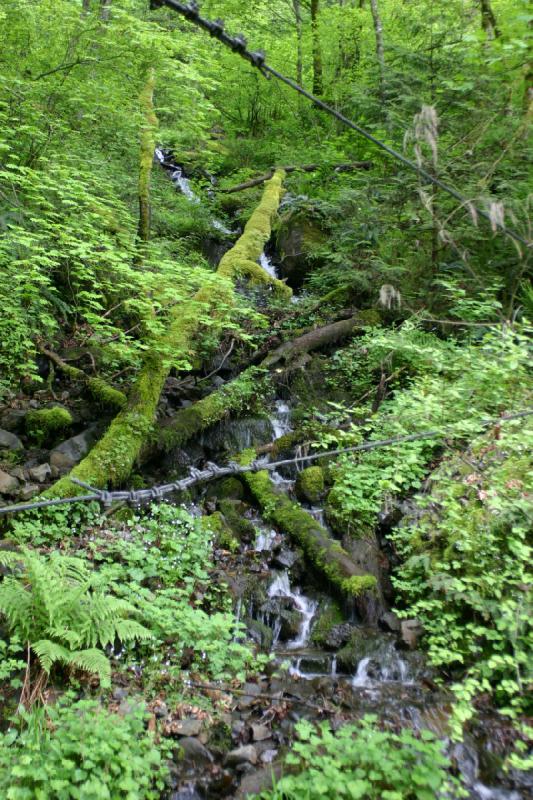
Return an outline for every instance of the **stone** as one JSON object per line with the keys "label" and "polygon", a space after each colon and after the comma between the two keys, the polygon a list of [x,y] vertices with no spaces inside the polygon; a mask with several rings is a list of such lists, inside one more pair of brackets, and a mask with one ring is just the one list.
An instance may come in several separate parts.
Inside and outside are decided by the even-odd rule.
{"label": "stone", "polygon": [[392,632],[399,633],[401,629],[401,623],[397,615],[393,612],[386,612],[380,617],[379,622],[380,626],[384,629]]}
{"label": "stone", "polygon": [[14,477],[23,482],[24,481],[26,480],[26,475],[24,470],[22,466],[18,466],[16,467],[10,468],[10,474]]}
{"label": "stone", "polygon": [[174,721],[172,725],[172,732],[177,735],[183,737],[193,737],[199,735],[202,729],[202,721],[194,718],[188,718]]}
{"label": "stone", "polygon": [[403,642],[410,648],[413,649],[417,648],[418,641],[423,632],[423,628],[419,620],[415,619],[408,619],[406,620],[402,620],[401,625],[401,634]]}
{"label": "stone", "polygon": [[237,766],[241,764],[247,763],[255,765],[258,760],[258,756],[256,748],[252,745],[244,745],[229,752],[226,757],[226,763],[229,765]]}
{"label": "stone", "polygon": [[282,774],[282,765],[279,763],[272,763],[243,777],[238,790],[235,796],[236,800],[244,800],[244,798],[250,798],[262,793],[262,792],[271,790],[275,782],[281,778]]}
{"label": "stone", "polygon": [[260,724],[252,724],[252,737],[254,741],[262,741],[271,737],[272,733],[268,726]]}
{"label": "stone", "polygon": [[324,640],[327,647],[336,650],[343,646],[349,641],[356,630],[355,626],[354,626],[349,623],[342,623],[332,626],[326,635]]}
{"label": "stone", "polygon": [[19,480],[14,476],[0,469],[0,493],[5,495],[10,496],[16,495],[18,490],[19,484]]}
{"label": "stone", "polygon": [[81,433],[63,442],[51,451],[50,456],[50,465],[60,473],[68,471],[81,461],[84,456],[88,453],[92,445],[96,441],[97,435],[95,426],[92,426]]}
{"label": "stone", "polygon": [[23,449],[23,445],[20,439],[14,434],[4,429],[0,429],[0,449],[6,449],[12,451],[18,451]]}
{"label": "stone", "polygon": [[178,758],[182,758],[188,762],[191,762],[195,764],[206,764],[214,762],[213,754],[197,739],[193,737],[183,737],[178,744],[182,752],[178,754]]}
{"label": "stone", "polygon": [[243,709],[247,708],[252,705],[255,701],[257,695],[261,693],[261,686],[256,683],[245,683],[243,689],[246,693],[241,696],[238,701],[238,705],[239,709]]}
{"label": "stone", "polygon": [[280,569],[288,569],[292,568],[298,559],[298,555],[293,551],[285,548],[276,553],[272,561],[272,565]]}
{"label": "stone", "polygon": [[41,483],[45,482],[52,472],[50,465],[51,464],[45,463],[38,466],[30,469],[29,474],[30,478],[35,481]]}
{"label": "stone", "polygon": [[167,717],[169,713],[168,707],[166,703],[162,701],[156,701],[153,707],[153,711],[156,718],[161,719]]}
{"label": "stone", "polygon": [[21,500],[25,501],[29,500],[40,492],[40,485],[32,483],[27,483],[20,489],[19,496]]}
{"label": "stone", "polygon": [[298,473],[295,487],[298,498],[313,504],[318,503],[324,493],[325,487],[323,469],[319,466],[310,466]]}
{"label": "stone", "polygon": [[26,415],[27,411],[22,409],[8,409],[1,417],[1,423],[3,428],[10,432],[21,430],[23,427],[24,419]]}
{"label": "stone", "polygon": [[115,702],[120,702],[126,699],[129,693],[127,689],[118,687],[113,690],[112,697]]}

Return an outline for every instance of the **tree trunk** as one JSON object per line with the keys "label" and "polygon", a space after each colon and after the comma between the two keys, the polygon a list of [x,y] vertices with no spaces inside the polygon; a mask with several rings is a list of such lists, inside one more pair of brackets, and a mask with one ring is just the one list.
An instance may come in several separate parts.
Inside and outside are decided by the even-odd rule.
{"label": "tree trunk", "polygon": [[297,49],[296,74],[296,81],[303,87],[303,30],[301,10],[300,0],[293,0],[293,8],[295,17],[296,25]]}
{"label": "tree trunk", "polygon": [[[166,335],[150,342],[142,367],[130,393],[126,407],[117,415],[104,435],[84,459],[73,470],[71,475],[95,487],[120,484],[128,478],[152,429],[159,397],[171,367],[168,358],[161,354],[171,352],[176,360],[188,358],[197,345],[199,306],[205,314],[216,315],[217,307],[231,305],[234,293],[229,287],[224,291],[219,284],[214,288],[207,286],[200,289],[190,301],[174,308]],[[280,169],[266,185],[260,202],[250,218],[240,239],[221,261],[217,272],[234,282],[246,272],[248,258],[253,268],[262,269],[255,264],[271,234],[271,225],[281,199],[284,174]],[[65,497],[81,491],[66,476],[56,483],[45,495],[54,497]],[[288,287],[281,283],[284,291],[290,293]]]}
{"label": "tree trunk", "polygon": [[481,12],[481,25],[486,34],[488,39],[498,38],[501,34],[491,5],[490,0],[480,0]]}
{"label": "tree trunk", "polygon": [[385,88],[385,58],[384,53],[383,30],[381,18],[378,4],[378,0],[370,0],[371,9],[375,34],[376,50],[376,54],[378,63],[379,75],[379,89],[382,100],[384,102]]}
{"label": "tree trunk", "polygon": [[319,23],[319,0],[311,0],[311,19],[312,41],[313,63],[313,93],[318,96],[322,95],[323,89],[323,75],[322,54],[320,38]]}
{"label": "tree trunk", "polygon": [[143,120],[141,133],[140,148],[139,182],[138,186],[139,206],[138,238],[143,243],[149,242],[150,234],[150,184],[156,139],[156,133],[158,125],[158,120],[154,110],[153,99],[155,80],[155,69],[151,66],[148,70],[146,81],[139,98],[140,108]]}
{"label": "tree trunk", "polygon": [[109,21],[110,15],[111,10],[112,0],[100,0],[100,19],[105,22]]}
{"label": "tree trunk", "polygon": [[[270,171],[253,179],[244,182],[227,189],[219,190],[225,193],[232,193],[257,186],[271,178],[276,168],[272,168]],[[346,172],[359,169],[363,169],[367,170],[372,168],[374,162],[368,161],[360,161],[340,164],[333,168],[335,172]],[[301,165],[283,166],[281,169],[288,174],[295,171],[310,172],[320,169],[324,165],[318,164],[311,164],[307,165]]]}

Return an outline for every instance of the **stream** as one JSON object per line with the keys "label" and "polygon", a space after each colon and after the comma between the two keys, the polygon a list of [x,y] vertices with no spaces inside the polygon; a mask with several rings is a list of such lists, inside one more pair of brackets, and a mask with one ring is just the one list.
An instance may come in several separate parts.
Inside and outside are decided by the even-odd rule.
{"label": "stream", "polygon": [[[171,800],[193,800],[206,797],[244,797],[269,785],[274,768],[289,744],[295,722],[304,717],[313,721],[332,717],[338,725],[370,713],[378,715],[382,724],[396,731],[407,725],[419,730],[428,729],[441,739],[456,773],[462,776],[472,800],[526,800],[533,797],[533,779],[522,773],[503,774],[500,764],[506,745],[494,714],[482,715],[480,725],[459,744],[451,743],[446,734],[451,698],[447,690],[438,687],[422,653],[402,639],[399,620],[389,626],[361,622],[353,603],[340,603],[341,616],[321,638],[317,636],[324,615],[334,605],[338,610],[340,601],[308,565],[286,530],[276,530],[264,522],[256,509],[240,499],[231,502],[255,532],[250,538],[242,537],[240,549],[221,567],[220,576],[232,589],[236,618],[246,626],[247,636],[273,657],[272,669],[244,686],[246,694],[235,703],[230,722],[233,748],[253,748],[255,758],[236,767],[238,789],[232,772],[223,787],[212,779],[202,764],[185,762]],[[245,448],[266,445],[291,432],[291,396],[276,397],[266,420],[254,417],[225,421],[202,435],[199,441],[184,449],[189,463],[197,465],[208,459],[222,464],[229,455]],[[201,202],[182,171],[163,150],[156,151],[156,157],[179,191],[192,203]],[[268,473],[277,490],[294,497],[297,468],[293,465]],[[320,525],[327,527],[323,505],[301,503]],[[277,277],[276,267],[267,252],[262,252],[259,263],[270,276]],[[227,763],[215,748],[210,757],[226,775]],[[232,233],[224,224],[212,219],[213,227],[228,235]],[[289,705],[285,716],[276,717],[277,707],[285,702]],[[279,698],[274,701],[256,699],[258,693]],[[196,513],[204,498],[196,499]],[[324,714],[315,708],[323,704]]]}

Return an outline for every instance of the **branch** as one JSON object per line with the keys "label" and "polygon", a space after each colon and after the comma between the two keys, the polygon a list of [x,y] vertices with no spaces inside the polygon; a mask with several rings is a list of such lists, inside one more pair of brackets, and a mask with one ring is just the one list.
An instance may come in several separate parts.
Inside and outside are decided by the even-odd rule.
{"label": "branch", "polygon": [[[227,189],[218,190],[225,193],[232,193],[236,192],[259,185],[265,181],[270,179],[274,173],[275,168],[273,168],[266,173],[258,177],[239,184]],[[368,170],[372,168],[374,162],[368,161],[360,161],[341,164],[334,167],[334,171],[339,172],[346,172],[359,169]],[[296,171],[307,172],[313,172],[325,166],[326,165],[316,164],[304,165],[301,166],[297,165],[281,167],[286,173],[291,173]]]}

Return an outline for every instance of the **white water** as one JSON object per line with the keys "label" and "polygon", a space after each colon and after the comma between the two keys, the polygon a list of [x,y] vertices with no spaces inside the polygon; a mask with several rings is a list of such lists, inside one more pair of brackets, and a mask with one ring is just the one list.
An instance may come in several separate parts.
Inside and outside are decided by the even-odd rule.
{"label": "white water", "polygon": [[182,193],[187,199],[196,204],[200,204],[200,199],[191,188],[189,179],[184,176],[182,168],[177,165],[171,175],[171,179],[175,186],[177,186]]}
{"label": "white water", "polygon": [[256,538],[254,546],[255,551],[259,552],[264,551],[271,551],[275,539],[277,534],[275,530],[258,529]]}
{"label": "white water", "polygon": [[279,574],[274,580],[268,591],[268,597],[283,597],[290,598],[293,602],[296,609],[302,617],[297,637],[284,645],[288,649],[298,649],[303,647],[307,644],[311,623],[318,606],[317,602],[308,598],[301,594],[298,588],[293,590],[290,585],[288,574],[285,572]]}
{"label": "white water", "polygon": [[271,259],[266,255],[264,251],[263,251],[260,256],[259,262],[261,267],[273,278],[278,278],[277,272],[275,267],[272,263]]}
{"label": "white water", "polygon": [[[358,663],[356,673],[352,680],[352,687],[357,688],[374,688],[381,683],[398,683],[409,686],[413,683],[408,664],[403,660],[391,641],[384,646],[377,646],[375,654],[361,659]],[[371,664],[375,673],[377,668],[377,677],[370,677],[369,670]]]}
{"label": "white water", "polygon": [[290,424],[290,408],[287,403],[281,400],[277,400],[275,406],[275,410],[270,419],[274,433],[274,441],[293,430]]}
{"label": "white water", "polygon": [[489,787],[478,781],[476,781],[471,788],[480,800],[521,800],[521,796],[518,792]]}

